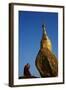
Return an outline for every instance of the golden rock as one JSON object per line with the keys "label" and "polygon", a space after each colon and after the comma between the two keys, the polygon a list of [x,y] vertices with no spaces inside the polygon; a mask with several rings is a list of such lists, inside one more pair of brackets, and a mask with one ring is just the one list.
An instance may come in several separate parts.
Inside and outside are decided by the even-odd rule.
{"label": "golden rock", "polygon": [[36,58],[35,64],[36,64],[37,69],[39,72],[42,78],[43,77],[54,77],[58,75],[58,61],[56,57],[52,52],[52,46],[51,41],[48,37],[46,31],[45,25],[42,25],[43,31],[42,39],[41,42],[40,49]]}

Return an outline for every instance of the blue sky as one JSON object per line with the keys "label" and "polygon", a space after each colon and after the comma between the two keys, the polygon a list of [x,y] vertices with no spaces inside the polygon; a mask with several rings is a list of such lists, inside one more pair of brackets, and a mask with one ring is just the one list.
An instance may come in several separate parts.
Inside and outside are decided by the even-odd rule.
{"label": "blue sky", "polygon": [[54,52],[57,58],[58,56],[58,13],[54,13],[50,12],[51,13],[47,12],[39,12],[23,11],[19,11],[19,74],[20,76],[24,74],[23,73],[24,65],[28,63],[30,64],[30,70],[32,75],[36,76],[40,76],[36,68],[35,64],[35,60],[37,55],[40,48],[40,42],[42,38],[42,24],[45,23],[46,25],[46,29],[48,37],[51,39],[52,44],[52,48],[53,54]]}

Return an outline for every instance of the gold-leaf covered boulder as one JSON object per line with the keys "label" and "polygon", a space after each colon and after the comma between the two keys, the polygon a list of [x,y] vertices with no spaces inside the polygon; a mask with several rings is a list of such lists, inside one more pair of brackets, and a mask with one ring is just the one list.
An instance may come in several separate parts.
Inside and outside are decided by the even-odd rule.
{"label": "gold-leaf covered boulder", "polygon": [[58,61],[56,57],[52,52],[52,46],[51,42],[48,37],[46,31],[45,25],[42,25],[43,31],[43,36],[42,37],[40,49],[36,58],[35,64],[36,64],[37,69],[39,72],[41,77],[54,77],[58,75]]}

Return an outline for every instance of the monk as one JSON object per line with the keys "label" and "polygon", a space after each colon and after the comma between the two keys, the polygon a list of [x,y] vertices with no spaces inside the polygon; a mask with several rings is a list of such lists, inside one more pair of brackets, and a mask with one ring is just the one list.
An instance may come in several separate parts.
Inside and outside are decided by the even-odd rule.
{"label": "monk", "polygon": [[30,65],[27,63],[24,67],[24,77],[29,78],[31,77],[31,74],[29,70],[30,69]]}

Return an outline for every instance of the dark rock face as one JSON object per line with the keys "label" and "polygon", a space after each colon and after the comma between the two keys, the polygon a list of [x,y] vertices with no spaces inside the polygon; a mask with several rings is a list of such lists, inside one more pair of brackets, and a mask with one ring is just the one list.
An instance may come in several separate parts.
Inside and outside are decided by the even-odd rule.
{"label": "dark rock face", "polygon": [[42,48],[44,49],[40,49],[36,58],[36,59],[35,63],[38,70],[42,78],[43,77],[54,77],[58,75],[58,63],[57,59],[53,53],[48,49],[46,48]]}

